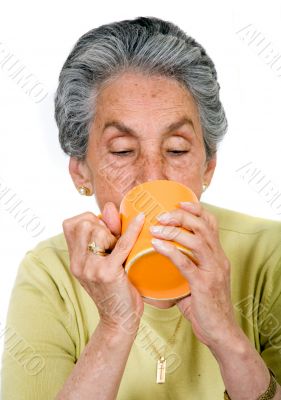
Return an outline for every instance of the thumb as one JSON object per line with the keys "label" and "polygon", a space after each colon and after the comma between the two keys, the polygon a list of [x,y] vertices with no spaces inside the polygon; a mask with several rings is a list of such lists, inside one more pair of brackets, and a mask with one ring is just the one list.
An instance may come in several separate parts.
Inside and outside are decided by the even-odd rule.
{"label": "thumb", "polygon": [[121,234],[121,224],[120,215],[118,210],[116,206],[113,202],[106,202],[102,211],[102,216],[101,218],[105,223],[113,235],[119,237]]}
{"label": "thumb", "polygon": [[129,224],[126,230],[123,234],[117,241],[115,246],[113,250],[109,256],[112,259],[116,262],[112,264],[122,265],[127,258],[137,239],[142,229],[144,222],[145,218],[145,214],[142,212],[135,217]]}
{"label": "thumb", "polygon": [[177,300],[177,305],[179,309],[186,318],[190,321],[191,321],[191,295],[188,295],[186,296],[178,301]]}

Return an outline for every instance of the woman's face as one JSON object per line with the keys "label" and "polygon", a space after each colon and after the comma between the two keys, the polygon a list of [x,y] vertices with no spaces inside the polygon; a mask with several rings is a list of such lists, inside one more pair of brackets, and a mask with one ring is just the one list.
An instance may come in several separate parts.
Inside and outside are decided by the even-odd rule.
{"label": "woman's face", "polygon": [[118,209],[124,194],[137,184],[148,181],[158,179],[175,180],[191,188],[200,199],[203,183],[210,183],[215,167],[215,158],[207,162],[197,107],[190,93],[175,80],[163,77],[147,77],[139,73],[127,72],[102,89],[97,99],[96,116],[90,132],[86,159],[80,162],[71,157],[70,164],[70,171],[76,186],[85,185],[95,192],[97,202],[101,210],[106,202],[113,201]]}

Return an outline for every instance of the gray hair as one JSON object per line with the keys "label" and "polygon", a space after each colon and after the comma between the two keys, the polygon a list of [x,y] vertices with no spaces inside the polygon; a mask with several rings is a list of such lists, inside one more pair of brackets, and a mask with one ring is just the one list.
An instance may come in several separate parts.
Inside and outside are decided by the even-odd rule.
{"label": "gray hair", "polygon": [[64,153],[82,160],[86,157],[89,132],[95,116],[95,105],[98,94],[101,88],[123,72],[130,70],[139,71],[148,75],[160,75],[175,79],[190,91],[194,98],[198,108],[203,135],[207,159],[211,158],[216,154],[218,144],[223,137],[227,130],[227,121],[224,110],[219,98],[220,85],[217,80],[217,74],[214,64],[202,46],[173,23],[153,17],[141,17],[131,20],[125,20],[107,24],[91,30],[82,36],[76,43],[65,62],[60,73],[58,86],[55,97],[55,117],[59,131],[59,140]]}

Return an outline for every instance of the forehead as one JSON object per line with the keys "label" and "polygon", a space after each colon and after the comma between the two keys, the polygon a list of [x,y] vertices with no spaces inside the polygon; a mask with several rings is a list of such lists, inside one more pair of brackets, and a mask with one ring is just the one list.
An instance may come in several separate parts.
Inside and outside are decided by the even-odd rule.
{"label": "forehead", "polygon": [[101,113],[108,112],[139,112],[143,110],[147,113],[149,111],[158,113],[165,112],[171,113],[181,112],[182,114],[183,109],[191,114],[197,115],[197,106],[190,92],[178,82],[173,79],[161,76],[146,76],[140,73],[131,72],[127,72],[115,78],[100,90],[97,100],[97,112]]}
{"label": "forehead", "polygon": [[190,122],[179,128],[191,136],[195,135],[200,142],[202,141],[202,130],[198,111],[196,103],[192,95],[185,87],[175,80],[161,76],[148,76],[138,73],[125,73],[107,84],[101,90],[97,98],[95,114],[91,131],[90,139],[96,142],[105,141],[115,132],[120,132],[144,138],[144,140],[155,138],[164,134],[166,136],[174,132],[168,128],[177,124],[182,120],[186,120]]}

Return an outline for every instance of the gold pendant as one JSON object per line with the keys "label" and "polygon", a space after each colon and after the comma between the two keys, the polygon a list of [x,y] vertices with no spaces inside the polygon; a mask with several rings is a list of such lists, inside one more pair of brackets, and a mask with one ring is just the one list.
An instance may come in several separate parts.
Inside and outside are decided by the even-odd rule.
{"label": "gold pendant", "polygon": [[157,362],[157,374],[156,383],[160,384],[161,383],[165,383],[166,367],[166,361],[164,357],[161,357]]}

